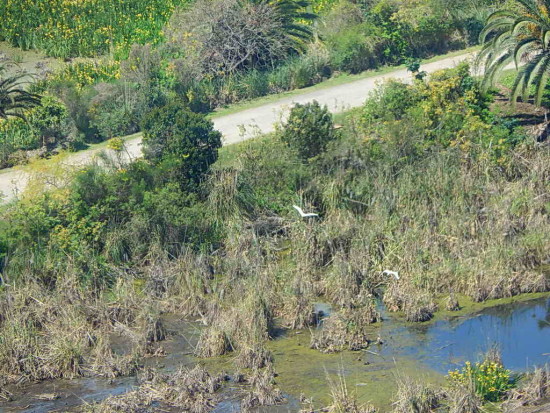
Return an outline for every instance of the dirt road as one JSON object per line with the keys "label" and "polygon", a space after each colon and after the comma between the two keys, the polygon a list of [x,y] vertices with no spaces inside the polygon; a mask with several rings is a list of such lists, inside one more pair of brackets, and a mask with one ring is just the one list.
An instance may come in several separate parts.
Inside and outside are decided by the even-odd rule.
{"label": "dirt road", "polygon": [[[225,145],[239,142],[256,136],[260,133],[267,133],[273,131],[274,125],[284,117],[295,103],[304,103],[316,100],[321,104],[327,106],[331,112],[336,113],[342,112],[351,108],[361,106],[370,92],[379,84],[389,79],[411,81],[411,75],[404,69],[397,69],[383,75],[373,76],[332,87],[320,88],[302,93],[267,104],[213,119],[216,129],[222,132]],[[3,196],[2,202],[8,202],[18,197],[28,186],[30,181],[39,184],[32,187],[40,187],[40,179],[46,186],[50,180],[45,172],[37,176],[24,167],[9,169],[0,172],[0,192]],[[77,168],[91,162],[100,150],[94,149],[74,153],[64,158],[59,168]],[[474,54],[469,53],[461,55],[442,59],[422,66],[422,70],[431,73],[438,70],[453,67],[462,61],[472,59]],[[141,136],[126,141],[127,151],[127,156],[134,158],[141,156]]]}

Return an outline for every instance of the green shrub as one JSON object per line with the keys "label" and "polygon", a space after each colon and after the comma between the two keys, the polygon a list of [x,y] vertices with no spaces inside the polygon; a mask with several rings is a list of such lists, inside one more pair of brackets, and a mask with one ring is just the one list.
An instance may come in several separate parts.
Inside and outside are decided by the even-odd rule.
{"label": "green shrub", "polygon": [[293,73],[290,61],[289,62],[278,67],[268,73],[268,80],[269,88],[272,93],[278,93],[290,90],[292,83],[292,79]]}
{"label": "green shrub", "polygon": [[382,39],[383,41],[382,55],[386,63],[394,64],[400,62],[403,58],[411,55],[411,44],[408,40],[408,33],[410,29],[407,25],[401,24],[396,20],[395,15],[399,10],[396,4],[388,0],[381,0],[373,7],[369,11],[367,15],[367,34]]}
{"label": "green shrub", "polygon": [[371,93],[363,109],[362,119],[365,123],[370,124],[377,121],[399,120],[406,114],[409,109],[418,103],[420,97],[416,91],[409,85],[396,81],[391,80]]}
{"label": "green shrub", "polygon": [[337,137],[333,122],[332,116],[325,105],[322,108],[316,100],[311,103],[303,104],[296,104],[291,110],[288,121],[284,126],[282,134],[282,141],[295,150],[303,160],[312,158],[324,152],[328,143]]}
{"label": "green shrub", "polygon": [[486,401],[496,402],[500,400],[512,386],[511,372],[503,367],[501,364],[494,361],[485,361],[482,363],[476,363],[473,365],[469,362],[460,370],[450,371],[448,377],[451,382],[455,384],[468,385],[473,384],[476,393]]}
{"label": "green shrub", "polygon": [[267,74],[263,72],[256,70],[247,73],[240,79],[239,83],[239,87],[240,91],[239,96],[240,99],[251,99],[267,95],[269,92],[269,86]]}
{"label": "green shrub", "polygon": [[15,152],[37,149],[43,146],[51,146],[63,142],[69,133],[69,120],[66,106],[53,96],[46,95],[41,98],[41,104],[26,113],[26,121],[19,118],[11,118],[4,120],[0,120],[0,167],[12,166],[17,163]]}
{"label": "green shrub", "polygon": [[372,46],[371,40],[361,33],[359,26],[355,26],[339,33],[330,39],[331,63],[335,69],[352,73],[358,73],[362,71],[376,67],[377,63],[377,59]]}
{"label": "green shrub", "polygon": [[122,136],[137,132],[139,129],[139,123],[137,119],[138,109],[137,102],[132,85],[120,83],[100,83],[94,87],[96,94],[91,100],[88,112],[91,127],[96,129],[102,140],[111,138],[117,136]]}
{"label": "green shrub", "polygon": [[161,177],[180,182],[180,184],[192,189],[200,182],[208,171],[211,164],[215,162],[218,156],[217,152],[221,145],[221,133],[213,129],[213,123],[202,115],[191,112],[180,103],[173,103],[153,110],[145,118],[142,124],[144,152],[145,158],[157,167]]}
{"label": "green shrub", "polygon": [[290,66],[291,74],[290,85],[290,89],[297,89],[307,87],[319,83],[326,77],[330,76],[331,72],[328,66],[329,62],[328,56],[319,51],[312,51],[312,52],[293,60]]}

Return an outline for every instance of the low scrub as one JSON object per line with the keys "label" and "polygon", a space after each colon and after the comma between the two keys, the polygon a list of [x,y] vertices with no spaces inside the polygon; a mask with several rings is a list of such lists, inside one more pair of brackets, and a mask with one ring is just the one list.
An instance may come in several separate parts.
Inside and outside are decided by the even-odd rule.
{"label": "low scrub", "polygon": [[444,394],[440,391],[420,383],[415,382],[408,378],[400,378],[398,381],[398,389],[393,402],[394,408],[393,413],[408,413],[412,412],[419,413],[429,413],[440,407]]}
{"label": "low scrub", "polygon": [[464,386],[471,385],[475,391],[483,400],[494,402],[501,400],[508,390],[512,389],[512,381],[511,372],[503,367],[498,361],[485,360],[484,362],[472,364],[469,362],[460,370],[453,371],[449,372],[449,377],[451,382]]}

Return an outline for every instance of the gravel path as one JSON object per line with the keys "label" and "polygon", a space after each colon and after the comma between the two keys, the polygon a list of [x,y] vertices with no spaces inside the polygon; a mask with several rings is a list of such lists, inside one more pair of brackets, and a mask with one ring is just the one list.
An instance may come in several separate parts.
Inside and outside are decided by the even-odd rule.
{"label": "gravel path", "polygon": [[[271,103],[213,119],[214,125],[223,135],[223,141],[225,145],[239,142],[274,130],[274,125],[284,117],[295,103],[304,103],[316,100],[321,104],[327,106],[331,112],[336,113],[342,112],[351,108],[361,106],[370,92],[379,84],[389,79],[411,81],[411,75],[404,69],[397,69],[386,74],[370,77],[331,87],[322,88],[285,98]],[[32,180],[33,187],[42,187],[50,182],[47,173],[33,174],[24,167],[0,171],[0,192],[3,196],[2,202],[7,202],[14,199],[25,190]],[[64,158],[58,168],[63,169],[80,167],[91,162],[101,149],[92,149],[72,154]],[[473,54],[469,53],[462,55],[442,59],[438,61],[422,65],[422,70],[430,73],[442,69],[454,67],[459,63],[473,58]],[[127,151],[127,156],[131,158],[141,157],[141,136],[126,141]]]}

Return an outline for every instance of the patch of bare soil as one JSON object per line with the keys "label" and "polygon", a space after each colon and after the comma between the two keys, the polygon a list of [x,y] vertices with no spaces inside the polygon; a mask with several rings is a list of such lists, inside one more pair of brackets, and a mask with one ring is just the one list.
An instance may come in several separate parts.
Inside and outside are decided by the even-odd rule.
{"label": "patch of bare soil", "polygon": [[535,106],[531,99],[527,102],[518,101],[515,105],[512,105],[509,98],[510,94],[510,90],[504,87],[500,87],[500,91],[497,95],[493,104],[491,110],[502,115],[506,119],[512,120],[519,126],[523,127],[527,134],[533,137],[536,142],[543,142],[548,141],[550,133],[549,110],[545,108]]}

